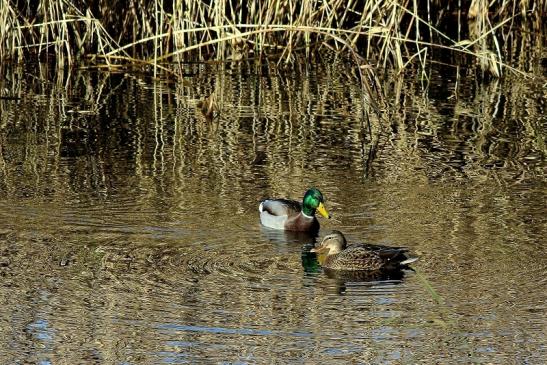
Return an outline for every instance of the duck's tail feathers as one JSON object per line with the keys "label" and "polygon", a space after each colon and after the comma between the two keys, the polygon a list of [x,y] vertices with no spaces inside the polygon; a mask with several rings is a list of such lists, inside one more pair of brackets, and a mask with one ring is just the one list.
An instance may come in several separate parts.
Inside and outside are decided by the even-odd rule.
{"label": "duck's tail feathers", "polygon": [[402,265],[407,265],[412,263],[418,260],[418,257],[413,257],[409,258],[405,260],[400,262],[399,264]]}

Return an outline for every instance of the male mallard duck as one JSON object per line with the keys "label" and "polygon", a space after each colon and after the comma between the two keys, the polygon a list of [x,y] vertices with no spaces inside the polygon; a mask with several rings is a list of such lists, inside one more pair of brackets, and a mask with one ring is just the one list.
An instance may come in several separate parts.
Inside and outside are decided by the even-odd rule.
{"label": "male mallard duck", "polygon": [[324,268],[335,270],[357,271],[358,270],[366,271],[385,270],[390,270],[402,268],[417,260],[417,258],[408,258],[405,254],[408,250],[403,247],[392,247],[368,244],[353,244],[348,246],[344,235],[339,231],[335,231],[324,237],[320,245],[312,249],[311,252],[316,252],[319,256],[319,261]]}
{"label": "male mallard duck", "polygon": [[283,199],[267,199],[261,202],[259,208],[261,223],[266,227],[283,230],[315,232],[319,230],[319,223],[315,216],[317,210],[324,218],[331,218],[323,204],[324,201],[323,196],[319,190],[315,188],[311,188],[305,193],[302,203],[293,200]]}

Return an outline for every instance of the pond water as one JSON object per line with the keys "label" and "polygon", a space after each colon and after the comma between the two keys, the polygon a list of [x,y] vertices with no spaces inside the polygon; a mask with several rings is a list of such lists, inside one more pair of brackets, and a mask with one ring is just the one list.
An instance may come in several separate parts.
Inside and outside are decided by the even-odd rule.
{"label": "pond water", "polygon": [[[72,364],[297,363],[307,364],[494,363],[538,364],[547,362],[546,137],[547,133],[545,80],[508,76],[502,80],[481,81],[471,72],[434,65],[427,82],[416,72],[381,77],[387,103],[380,117],[372,112],[369,126],[364,120],[359,81],[344,61],[279,68],[275,65],[186,65],[184,80],[176,82],[167,77],[153,80],[148,73],[84,71],[61,75],[38,66],[2,70],[1,91],[12,98],[0,99],[0,363]],[[321,219],[320,238],[334,228],[343,231],[350,241],[406,246],[419,258],[411,269],[389,277],[350,277],[326,275],[309,252],[315,238],[269,231],[259,226],[258,202],[265,197],[300,198],[311,185],[322,191],[333,220]],[[218,106],[216,118],[206,118],[197,104],[212,94]]]}

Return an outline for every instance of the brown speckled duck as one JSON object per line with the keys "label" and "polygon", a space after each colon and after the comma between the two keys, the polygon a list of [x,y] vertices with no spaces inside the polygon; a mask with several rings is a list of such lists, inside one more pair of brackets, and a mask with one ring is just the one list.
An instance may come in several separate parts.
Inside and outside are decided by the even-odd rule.
{"label": "brown speckled duck", "polygon": [[324,201],[323,196],[319,190],[315,188],[311,188],[305,194],[302,203],[293,200],[283,199],[267,199],[262,201],[259,207],[260,216],[260,220],[263,225],[270,228],[282,230],[295,231],[317,232],[319,229],[319,223],[315,215],[316,211],[326,218],[331,218],[323,203]]}
{"label": "brown speckled duck", "polygon": [[403,268],[409,264],[417,260],[417,258],[408,258],[405,254],[408,250],[403,247],[391,247],[379,245],[365,244],[352,244],[348,246],[344,235],[339,231],[335,231],[324,237],[320,245],[312,249],[311,252],[316,252],[320,263],[323,267],[331,270],[360,271],[393,270]]}

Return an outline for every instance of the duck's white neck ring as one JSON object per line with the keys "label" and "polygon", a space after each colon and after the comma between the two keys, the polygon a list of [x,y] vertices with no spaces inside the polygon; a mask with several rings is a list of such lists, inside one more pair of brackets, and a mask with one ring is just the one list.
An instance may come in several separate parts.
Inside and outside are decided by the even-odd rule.
{"label": "duck's white neck ring", "polygon": [[315,217],[311,216],[310,216],[306,214],[302,211],[301,210],[301,214],[305,217],[309,219],[313,219]]}

